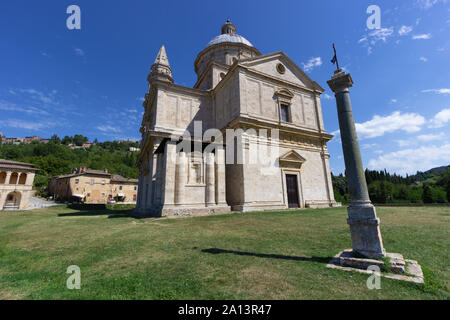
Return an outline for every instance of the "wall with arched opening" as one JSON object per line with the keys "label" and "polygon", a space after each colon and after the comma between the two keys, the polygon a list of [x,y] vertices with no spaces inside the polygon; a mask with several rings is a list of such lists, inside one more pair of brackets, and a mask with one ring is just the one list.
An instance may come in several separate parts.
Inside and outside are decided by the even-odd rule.
{"label": "wall with arched opening", "polygon": [[0,184],[4,184],[6,183],[6,179],[7,173],[5,172],[0,172]]}
{"label": "wall with arched opening", "polygon": [[9,185],[10,184],[17,184],[18,178],[19,176],[17,172],[13,172],[10,177]]}
{"label": "wall with arched opening", "polygon": [[26,184],[27,176],[27,174],[25,173],[21,173],[19,179],[18,184],[22,184],[22,185]]}
{"label": "wall with arched opening", "polygon": [[10,192],[6,197],[5,203],[3,209],[19,209],[21,200],[22,197],[20,192],[14,191],[15,192]]}

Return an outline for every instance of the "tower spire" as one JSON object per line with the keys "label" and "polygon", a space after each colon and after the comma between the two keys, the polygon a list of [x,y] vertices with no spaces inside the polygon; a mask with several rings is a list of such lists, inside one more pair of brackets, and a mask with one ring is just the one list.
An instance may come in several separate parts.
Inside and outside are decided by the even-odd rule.
{"label": "tower spire", "polygon": [[166,50],[164,45],[162,45],[152,66],[148,79],[149,82],[152,83],[156,80],[166,82],[173,83],[172,72],[167,56]]}
{"label": "tower spire", "polygon": [[162,45],[154,62],[154,64],[159,64],[167,66],[171,67],[170,66],[167,56],[166,51],[166,50],[164,45]]}

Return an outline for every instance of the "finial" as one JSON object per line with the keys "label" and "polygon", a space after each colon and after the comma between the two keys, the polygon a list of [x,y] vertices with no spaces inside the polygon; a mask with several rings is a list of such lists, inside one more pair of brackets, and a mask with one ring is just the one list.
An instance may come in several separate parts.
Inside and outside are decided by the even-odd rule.
{"label": "finial", "polygon": [[334,55],[331,61],[332,64],[336,64],[337,68],[336,72],[337,71],[339,71],[340,70],[337,57],[335,46],[334,42],[332,45],[334,51]]}
{"label": "finial", "polygon": [[236,30],[236,27],[231,23],[229,18],[228,18],[225,24],[221,27],[222,34],[235,34]]}

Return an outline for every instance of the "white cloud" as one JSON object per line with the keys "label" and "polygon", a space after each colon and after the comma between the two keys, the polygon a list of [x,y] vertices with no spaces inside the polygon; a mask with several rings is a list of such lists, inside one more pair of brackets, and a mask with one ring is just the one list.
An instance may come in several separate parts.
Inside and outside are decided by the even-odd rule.
{"label": "white cloud", "polygon": [[32,98],[41,102],[45,104],[50,104],[57,105],[58,103],[56,102],[55,95],[57,94],[57,90],[52,90],[51,92],[45,93],[35,89],[31,88],[32,89],[16,89],[15,91],[17,92],[29,94]]}
{"label": "white cloud", "polygon": [[376,147],[378,145],[375,143],[371,143],[373,144],[363,144],[361,145],[362,149],[368,149]]}
{"label": "white cloud", "polygon": [[435,4],[440,3],[445,3],[449,0],[416,0],[416,2],[420,8],[424,9],[428,9],[434,6]]}
{"label": "white cloud", "polygon": [[101,125],[96,127],[97,129],[103,132],[110,132],[117,133],[121,132],[120,128],[111,126],[112,125]]}
{"label": "white cloud", "polygon": [[419,114],[413,113],[402,113],[399,111],[394,111],[391,115],[385,116],[374,115],[372,119],[368,121],[361,123],[357,123],[355,124],[358,136],[361,139],[368,138],[372,138],[382,136],[386,133],[389,133],[397,131],[404,131],[409,133],[414,132],[420,131],[422,126],[425,122],[425,118]]}
{"label": "white cloud", "polygon": [[427,62],[429,60],[425,57],[420,57],[419,60],[423,62]]}
{"label": "white cloud", "polygon": [[311,57],[313,58],[309,59],[307,63],[302,63],[304,70],[308,72],[317,67],[323,64],[322,63],[321,57]]}
{"label": "white cloud", "polygon": [[3,127],[7,127],[24,129],[29,130],[40,130],[40,129],[52,127],[54,124],[54,122],[44,121],[40,122],[38,121],[34,121],[30,122],[22,120],[16,119],[9,119],[7,120],[0,120],[0,125]]}
{"label": "white cloud", "polygon": [[386,42],[387,38],[389,38],[393,33],[393,27],[389,27],[391,28],[383,28],[377,29],[370,33],[369,34],[369,38],[372,44],[374,44],[379,41],[381,40],[384,42]]}
{"label": "white cloud", "polygon": [[369,169],[382,170],[386,168],[388,172],[395,172],[401,174],[411,174],[417,171],[424,171],[437,166],[448,165],[450,162],[450,143],[438,146],[433,145],[431,146],[423,146],[419,148],[411,148],[397,151],[382,155],[375,159],[371,159],[368,164]]}
{"label": "white cloud", "polygon": [[79,48],[75,48],[74,50],[76,55],[83,56],[85,55],[85,52],[81,49]]}
{"label": "white cloud", "polygon": [[404,25],[398,30],[398,34],[401,36],[407,35],[409,33],[413,30],[412,26],[407,26]]}
{"label": "white cloud", "polygon": [[332,96],[331,96],[326,93],[325,93],[321,96],[325,99],[328,100],[332,99]]}
{"label": "white cloud", "polygon": [[393,27],[389,27],[391,28],[383,28],[377,29],[362,37],[357,43],[361,43],[365,46],[367,46],[368,54],[371,54],[372,52],[373,47],[377,42],[381,41],[386,42],[388,38],[392,36],[394,31]]}
{"label": "white cloud", "polygon": [[429,33],[425,34],[421,34],[412,36],[412,39],[415,40],[421,39],[426,40],[431,38],[431,34]]}
{"label": "white cloud", "polygon": [[425,134],[417,136],[417,140],[418,139],[421,141],[427,142],[440,139],[446,136],[444,134],[442,131],[440,134]]}
{"label": "white cloud", "polygon": [[422,93],[428,93],[432,92],[430,93],[443,94],[449,94],[450,92],[450,88],[442,88],[440,89],[432,89],[422,90]]}
{"label": "white cloud", "polygon": [[395,141],[397,142],[397,143],[400,147],[409,146],[413,143],[412,142],[411,140],[406,140],[400,139]]}
{"label": "white cloud", "polygon": [[8,102],[9,101],[0,100],[0,110],[7,111],[24,113],[33,114],[50,115],[49,113],[41,108],[32,107],[30,106],[26,107],[20,106],[16,104]]}
{"label": "white cloud", "polygon": [[450,109],[446,108],[448,109],[444,109],[437,113],[431,121],[430,127],[435,128],[443,127],[446,123],[450,121]]}
{"label": "white cloud", "polygon": [[392,100],[391,98],[391,103],[396,103],[398,100],[394,98]]}

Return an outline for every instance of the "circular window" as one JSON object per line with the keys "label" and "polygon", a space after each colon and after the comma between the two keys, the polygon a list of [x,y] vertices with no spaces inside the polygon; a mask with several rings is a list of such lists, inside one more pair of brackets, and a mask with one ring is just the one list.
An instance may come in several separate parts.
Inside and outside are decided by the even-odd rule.
{"label": "circular window", "polygon": [[286,70],[284,66],[285,65],[283,65],[280,63],[278,63],[276,67],[277,71],[281,74],[284,74]]}
{"label": "circular window", "polygon": [[220,73],[220,77],[222,80],[225,76],[225,73],[221,72],[223,73]]}

